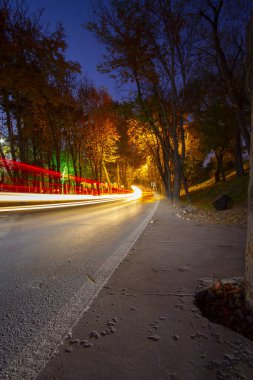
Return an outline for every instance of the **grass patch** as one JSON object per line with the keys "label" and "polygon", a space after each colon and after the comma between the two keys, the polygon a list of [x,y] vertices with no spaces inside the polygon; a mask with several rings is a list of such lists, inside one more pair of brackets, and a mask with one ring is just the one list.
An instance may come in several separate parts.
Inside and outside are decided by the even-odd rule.
{"label": "grass patch", "polygon": [[[231,174],[227,176],[227,180],[225,182],[221,181],[222,182],[215,183],[213,178],[207,181],[192,187],[189,189],[192,202],[192,205],[200,209],[209,210],[213,209],[212,203],[219,197],[224,194],[229,195],[232,199],[234,205],[247,205],[247,198],[248,182],[249,178],[248,173],[239,178],[235,176],[235,173],[231,173]],[[187,202],[185,195],[182,196],[182,201],[185,205]]]}

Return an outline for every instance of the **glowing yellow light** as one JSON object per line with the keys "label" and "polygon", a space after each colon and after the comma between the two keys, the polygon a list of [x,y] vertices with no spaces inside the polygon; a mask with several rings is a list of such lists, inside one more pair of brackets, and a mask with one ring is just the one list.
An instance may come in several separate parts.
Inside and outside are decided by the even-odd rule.
{"label": "glowing yellow light", "polygon": [[134,193],[131,194],[131,198],[138,199],[142,197],[142,190],[136,186],[132,185],[131,187],[134,192]]}

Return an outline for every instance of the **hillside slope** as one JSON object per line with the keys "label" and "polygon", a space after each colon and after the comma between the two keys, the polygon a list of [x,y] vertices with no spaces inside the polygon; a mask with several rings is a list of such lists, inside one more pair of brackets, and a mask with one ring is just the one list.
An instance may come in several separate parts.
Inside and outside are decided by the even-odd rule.
{"label": "hillside slope", "polygon": [[[209,180],[193,187],[189,188],[192,202],[190,205],[187,204],[185,195],[182,196],[182,207],[179,211],[178,216],[189,219],[196,220],[196,221],[206,223],[206,222],[222,224],[234,224],[245,227],[247,222],[247,204],[248,174],[246,174],[242,177],[239,178],[235,176],[235,173],[231,173],[227,178],[227,181],[223,182],[215,183],[214,180]],[[213,202],[222,195],[226,194],[230,196],[233,202],[233,207],[230,209],[222,211],[215,211],[213,207]]]}

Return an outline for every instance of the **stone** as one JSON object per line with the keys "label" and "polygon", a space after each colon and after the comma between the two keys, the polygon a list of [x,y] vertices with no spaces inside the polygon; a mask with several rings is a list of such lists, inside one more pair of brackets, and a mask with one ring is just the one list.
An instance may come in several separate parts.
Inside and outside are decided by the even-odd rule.
{"label": "stone", "polygon": [[81,340],[80,341],[81,346],[82,345],[88,343],[88,340],[87,339],[83,339]]}
{"label": "stone", "polygon": [[79,344],[80,340],[79,342],[79,339],[71,339],[70,342],[71,346],[73,344]]}
{"label": "stone", "polygon": [[84,342],[83,347],[88,348],[89,348],[94,344],[87,342],[89,343],[85,343]]}
{"label": "stone", "polygon": [[214,293],[210,290],[208,290],[206,294],[206,299],[210,301],[215,299],[216,298]]}
{"label": "stone", "polygon": [[218,198],[213,202],[213,206],[215,210],[220,211],[226,210],[230,208],[232,208],[233,204],[232,198],[229,195],[225,194]]}
{"label": "stone", "polygon": [[253,324],[253,316],[249,316],[251,315],[247,316],[247,321],[249,324]]}
{"label": "stone", "polygon": [[201,338],[208,339],[207,335],[204,334],[199,332],[194,333],[196,334],[191,335],[191,339],[199,338],[203,337]]}
{"label": "stone", "polygon": [[181,266],[183,267],[179,267],[177,270],[181,272],[185,272],[190,271],[192,270],[190,268],[186,266]]}
{"label": "stone", "polygon": [[91,331],[93,332],[90,332],[89,336],[92,337],[96,338],[96,339],[100,338],[100,334],[96,331]]}
{"label": "stone", "polygon": [[108,334],[115,333],[116,332],[116,328],[112,326],[110,326],[106,329],[106,333]]}
{"label": "stone", "polygon": [[238,320],[239,321],[243,321],[245,319],[244,315],[240,309],[236,309],[234,313],[234,315]]}
{"label": "stone", "polygon": [[153,341],[157,341],[160,340],[160,336],[156,335],[150,335],[152,336],[148,336],[148,339]]}

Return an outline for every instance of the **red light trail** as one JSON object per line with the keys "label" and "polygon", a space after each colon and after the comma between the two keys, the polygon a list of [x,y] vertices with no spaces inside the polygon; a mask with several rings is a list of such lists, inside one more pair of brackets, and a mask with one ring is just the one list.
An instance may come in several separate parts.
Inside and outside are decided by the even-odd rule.
{"label": "red light trail", "polygon": [[31,193],[56,194],[79,194],[83,195],[120,194],[125,194],[131,192],[131,190],[127,190],[123,188],[111,187],[107,184],[94,180],[61,173],[50,169],[46,169],[21,162],[0,158],[0,167],[4,168],[8,174],[8,179],[5,183],[0,181],[0,191],[14,192]]}

